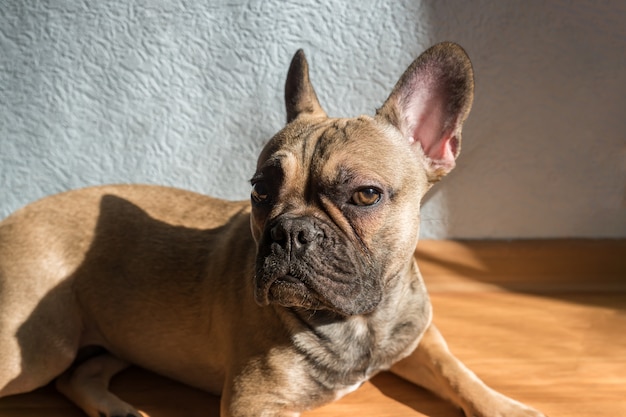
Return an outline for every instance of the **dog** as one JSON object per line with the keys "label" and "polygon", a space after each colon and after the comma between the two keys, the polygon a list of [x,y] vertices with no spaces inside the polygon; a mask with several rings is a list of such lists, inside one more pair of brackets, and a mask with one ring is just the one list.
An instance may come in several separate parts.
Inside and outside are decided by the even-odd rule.
{"label": "dog", "polygon": [[323,110],[310,81],[307,61],[301,49],[293,57],[285,85],[287,124],[263,147],[253,176],[250,202],[228,202],[173,188],[142,185],[119,185],[85,188],[45,198],[11,214],[0,225],[0,397],[31,391],[56,379],[56,387],[90,417],[139,417],[140,412],[108,391],[109,380],[131,363],[221,396],[220,414],[224,417],[265,416],[292,416],[342,397],[382,370],[388,370],[455,403],[468,416],[538,417],[544,415],[489,388],[448,351],[446,343],[432,321],[431,304],[414,257],[419,231],[421,201],[424,194],[453,168],[460,149],[462,127],[473,101],[473,69],[465,50],[453,43],[442,43],[429,48],[410,65],[375,116],[330,119]]}

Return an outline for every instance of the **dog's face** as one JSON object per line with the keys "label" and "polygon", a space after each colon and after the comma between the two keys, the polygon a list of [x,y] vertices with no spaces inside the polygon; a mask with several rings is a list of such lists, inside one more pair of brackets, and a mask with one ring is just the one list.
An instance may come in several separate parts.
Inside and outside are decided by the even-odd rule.
{"label": "dog's face", "polygon": [[417,169],[418,161],[401,137],[373,118],[362,117],[358,119],[326,119],[294,121],[274,137],[261,156],[257,172],[252,180],[253,228],[258,247],[256,278],[257,301],[261,303],[275,302],[287,306],[298,306],[313,309],[330,309],[343,314],[361,314],[372,310],[381,298],[385,277],[391,273],[389,266],[397,263],[393,257],[410,255],[416,245],[420,198],[429,186],[424,172]]}
{"label": "dog's face", "polygon": [[[444,51],[431,49],[422,55],[423,62],[409,68],[377,115],[348,119],[329,119],[320,106],[309,80],[306,61],[300,52],[294,57],[287,81],[286,94],[288,125],[272,138],[261,153],[252,182],[252,231],[258,246],[255,279],[255,298],[262,305],[274,303],[287,307],[299,307],[314,310],[329,310],[341,315],[365,314],[373,310],[382,298],[386,282],[402,275],[409,266],[418,240],[420,201],[431,185],[451,169],[459,150],[461,126],[471,103],[471,68],[463,51],[445,44],[450,50],[443,61],[450,60],[458,67],[460,62],[465,65],[450,74],[450,62],[434,63]],[[457,86],[449,87],[450,81],[456,81]]]}

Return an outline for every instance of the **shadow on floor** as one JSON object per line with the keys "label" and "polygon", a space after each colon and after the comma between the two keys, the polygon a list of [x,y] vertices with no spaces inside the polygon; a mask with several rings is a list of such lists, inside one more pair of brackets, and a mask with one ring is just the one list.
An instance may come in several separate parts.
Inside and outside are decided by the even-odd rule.
{"label": "shadow on floor", "polygon": [[[445,281],[447,291],[455,291],[455,283],[465,290],[475,284],[484,284],[515,292],[528,293],[583,304],[595,305],[596,297],[585,297],[590,294],[622,293],[626,292],[626,240],[554,239],[550,240],[479,241],[466,240],[450,241],[423,240],[419,243],[416,252],[416,258],[429,288],[435,288]],[[626,305],[620,302],[611,307],[626,311]],[[602,306],[606,307],[606,300],[602,299]]]}

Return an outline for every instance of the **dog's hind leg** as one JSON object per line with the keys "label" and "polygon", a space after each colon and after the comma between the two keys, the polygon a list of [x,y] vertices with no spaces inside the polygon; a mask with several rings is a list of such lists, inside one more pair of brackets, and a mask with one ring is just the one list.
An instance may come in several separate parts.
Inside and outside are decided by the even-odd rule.
{"label": "dog's hind leg", "polygon": [[44,329],[38,334],[34,334],[27,337],[15,337],[16,332],[19,336],[20,331],[13,331],[14,327],[5,320],[0,320],[0,380],[0,397],[32,391],[48,383],[70,366],[78,349],[78,345],[60,337],[56,337]]}
{"label": "dog's hind leg", "polygon": [[58,378],[56,383],[57,389],[77,405],[90,417],[140,417],[143,415],[133,407],[116,396],[109,391],[109,384],[112,377],[128,367],[130,364],[110,354],[106,353],[89,359],[78,366],[74,369],[70,369]]}
{"label": "dog's hind leg", "polygon": [[0,223],[0,397],[31,391],[50,382],[69,367],[73,362],[81,342],[83,323],[73,288],[72,275],[81,261],[82,253],[68,260],[67,242],[60,238],[54,224],[61,221],[54,216],[40,218],[31,210],[21,210]]}
{"label": "dog's hind leg", "polygon": [[71,365],[79,348],[81,323],[67,285],[60,285],[46,294],[46,287],[39,282],[32,280],[24,273],[10,275],[18,278],[6,280],[8,267],[0,272],[0,397],[31,391],[49,383]]}
{"label": "dog's hind leg", "polygon": [[73,358],[71,352],[65,354],[57,352],[39,352],[39,358],[34,361],[30,360],[32,351],[24,353],[24,346],[11,334],[14,333],[6,330],[11,328],[4,323],[0,323],[0,348],[0,397],[28,392],[45,385],[52,380],[72,363]]}

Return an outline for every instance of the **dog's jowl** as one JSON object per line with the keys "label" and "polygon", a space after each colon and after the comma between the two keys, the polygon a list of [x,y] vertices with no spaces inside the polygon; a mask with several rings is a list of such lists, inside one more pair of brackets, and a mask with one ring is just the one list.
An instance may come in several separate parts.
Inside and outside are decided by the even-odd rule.
{"label": "dog's jowl", "polygon": [[[251,180],[251,201],[227,202],[177,189],[138,185],[92,187],[48,197],[19,210],[0,223],[0,396],[27,392],[55,380],[57,387],[90,417],[140,416],[137,410],[108,391],[109,379],[132,363],[221,396],[221,416],[291,416],[339,398],[382,370],[389,370],[452,401],[468,416],[542,416],[538,412],[489,388],[450,353],[433,322],[430,302],[413,255],[418,240],[420,203],[424,194],[453,168],[460,150],[462,126],[470,110],[473,94],[473,71],[466,53],[456,44],[443,43],[428,49],[411,64],[375,115],[349,119],[328,117],[320,105],[309,79],[307,62],[301,50],[294,56],[286,82],[287,125],[264,146]],[[82,356],[85,347],[99,347],[98,354]]]}

